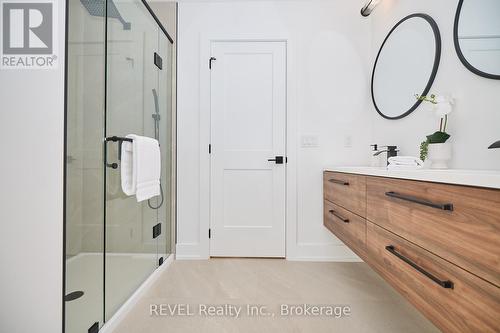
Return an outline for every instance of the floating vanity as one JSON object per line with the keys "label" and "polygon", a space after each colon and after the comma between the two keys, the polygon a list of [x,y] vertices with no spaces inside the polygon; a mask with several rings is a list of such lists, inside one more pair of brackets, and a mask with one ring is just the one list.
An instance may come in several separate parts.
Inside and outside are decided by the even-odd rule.
{"label": "floating vanity", "polygon": [[439,328],[445,332],[500,332],[500,172],[443,170],[388,171],[384,168],[354,167],[335,167],[324,170],[324,225],[367,263]]}

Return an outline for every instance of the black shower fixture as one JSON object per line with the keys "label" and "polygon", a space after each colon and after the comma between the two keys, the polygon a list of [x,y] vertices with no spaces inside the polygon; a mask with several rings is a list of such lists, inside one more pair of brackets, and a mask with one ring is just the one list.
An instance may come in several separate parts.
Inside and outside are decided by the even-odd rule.
{"label": "black shower fixture", "polygon": [[[118,9],[112,0],[79,0],[86,9],[90,15],[100,17],[105,17],[107,13],[107,18],[111,18],[118,19],[122,24],[124,30],[131,30],[131,23],[125,21],[118,10]],[[107,12],[106,14],[105,7],[107,2]]]}
{"label": "black shower fixture", "polygon": [[487,148],[490,149],[500,148],[500,140],[498,141],[497,141],[492,144]]}

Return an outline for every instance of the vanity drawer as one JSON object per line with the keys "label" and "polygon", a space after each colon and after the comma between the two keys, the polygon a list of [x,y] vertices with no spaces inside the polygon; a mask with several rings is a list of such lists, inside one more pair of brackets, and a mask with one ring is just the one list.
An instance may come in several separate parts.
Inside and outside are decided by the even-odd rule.
{"label": "vanity drawer", "polygon": [[483,280],[413,244],[367,221],[367,251],[370,258],[370,265],[437,326],[445,332],[498,332],[500,328],[500,289],[493,285]]}
{"label": "vanity drawer", "polygon": [[362,176],[351,174],[325,171],[323,177],[324,197],[325,199],[357,214],[363,217],[366,217],[366,176]]}
{"label": "vanity drawer", "polygon": [[366,233],[366,220],[363,218],[345,209],[326,200],[324,202],[324,225],[334,234],[350,248],[363,258],[365,255]]}
{"label": "vanity drawer", "polygon": [[404,180],[373,177],[367,177],[367,219],[376,224],[479,276],[500,287],[500,191],[461,186]]}

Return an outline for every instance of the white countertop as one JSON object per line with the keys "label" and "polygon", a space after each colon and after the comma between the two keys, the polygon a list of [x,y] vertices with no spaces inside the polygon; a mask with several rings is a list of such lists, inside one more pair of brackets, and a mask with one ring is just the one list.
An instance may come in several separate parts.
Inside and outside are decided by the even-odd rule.
{"label": "white countertop", "polygon": [[500,189],[500,170],[468,170],[454,169],[440,170],[430,169],[408,170],[388,170],[382,167],[368,167],[364,166],[356,167],[333,167],[325,167],[326,171],[340,172],[365,175],[404,179],[417,180],[442,183],[481,187]]}

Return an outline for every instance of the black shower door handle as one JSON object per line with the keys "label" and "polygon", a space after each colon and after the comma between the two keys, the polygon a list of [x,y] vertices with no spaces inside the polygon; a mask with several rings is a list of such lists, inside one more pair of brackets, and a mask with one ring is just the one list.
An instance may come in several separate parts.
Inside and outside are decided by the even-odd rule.
{"label": "black shower door handle", "polygon": [[107,143],[110,142],[118,142],[118,160],[121,160],[121,150],[122,144],[124,141],[128,142],[132,142],[134,141],[130,138],[121,137],[115,136],[111,136],[113,137],[109,137],[105,138],[104,143],[104,149],[105,163],[106,167],[112,168],[113,169],[117,169],[118,167],[118,163],[108,163],[107,160]]}

